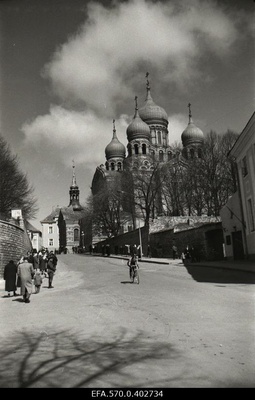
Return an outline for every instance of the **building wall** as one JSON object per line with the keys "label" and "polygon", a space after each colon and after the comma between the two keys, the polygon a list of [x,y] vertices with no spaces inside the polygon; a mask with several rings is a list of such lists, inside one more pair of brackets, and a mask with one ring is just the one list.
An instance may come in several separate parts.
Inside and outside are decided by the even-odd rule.
{"label": "building wall", "polygon": [[[41,223],[42,225],[42,246],[46,248],[50,251],[54,251],[58,250],[59,246],[59,230],[58,226],[57,221],[53,221],[55,222],[45,222]],[[52,241],[53,245],[49,245]]]}
{"label": "building wall", "polygon": [[243,230],[244,248],[245,256],[248,258],[255,259],[255,113],[254,113],[243,130],[230,152],[230,157],[234,157],[236,163],[238,176],[238,184],[240,196],[240,200],[241,208],[245,225],[245,229]]}
{"label": "building wall", "polygon": [[197,227],[191,227],[183,229],[181,228],[174,228],[167,230],[157,232],[150,234],[150,238],[151,252],[153,257],[161,257],[172,258],[172,246],[175,244],[178,250],[178,256],[180,257],[187,245],[190,247],[194,247],[199,256],[200,260],[219,260],[224,258],[223,251],[223,236],[221,222],[216,223],[207,223]]}
{"label": "building wall", "polygon": [[[177,245],[179,256],[187,245],[194,247],[199,255],[201,260],[224,260],[223,247],[223,235],[221,222],[204,224],[198,227],[191,227],[187,229],[179,230],[169,229],[148,234],[148,231],[145,226],[140,229],[143,248],[143,254],[147,255],[147,249],[145,248],[146,238],[148,235],[148,241],[150,248],[150,254],[152,257],[165,258],[172,258],[172,248],[173,244]],[[97,243],[94,251],[96,252],[102,253],[102,246],[108,244],[110,245],[110,250],[111,254],[129,254],[130,247],[134,244],[138,246],[140,242],[139,237],[139,229]]]}
{"label": "building wall", "polygon": [[20,261],[18,260],[28,252],[26,251],[31,251],[32,246],[26,231],[22,227],[15,224],[11,222],[0,220],[0,277],[3,278],[4,267],[11,259],[15,262]]}
{"label": "building wall", "polygon": [[228,259],[232,259],[236,258],[234,254],[235,250],[233,246],[233,239],[236,232],[241,232],[240,235],[242,238],[242,246],[244,250],[243,230],[244,228],[242,220],[242,215],[238,192],[237,192],[231,196],[228,201],[226,205],[221,209],[220,214],[222,221],[222,226],[224,238],[224,242],[225,256]]}

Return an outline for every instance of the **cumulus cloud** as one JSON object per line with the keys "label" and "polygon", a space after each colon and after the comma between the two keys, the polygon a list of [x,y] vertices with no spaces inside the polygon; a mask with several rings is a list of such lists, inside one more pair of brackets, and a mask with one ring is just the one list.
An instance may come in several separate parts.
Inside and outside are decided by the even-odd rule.
{"label": "cumulus cloud", "polygon": [[[23,125],[22,130],[25,134],[27,143],[39,143],[43,146],[44,141],[59,149],[58,156],[63,162],[71,154],[75,154],[76,161],[97,164],[104,162],[104,150],[112,136],[112,118],[116,119],[117,134],[122,143],[126,144],[126,135],[125,130],[132,117],[134,95],[143,87],[143,95],[145,95],[145,82],[144,75],[149,66],[153,69],[153,76],[161,76],[157,82],[153,78],[154,86],[161,84],[165,94],[171,84],[187,89],[199,79],[208,79],[207,71],[203,71],[203,57],[210,54],[214,57],[224,57],[230,52],[239,34],[236,15],[230,15],[214,1],[195,0],[191,2],[186,0],[166,2],[155,2],[143,0],[133,0],[122,3],[115,2],[108,8],[97,2],[88,3],[87,17],[84,23],[73,36],[58,48],[44,68],[43,75],[51,83],[54,93],[58,95],[61,105],[52,105],[48,115],[39,116],[33,121]],[[171,110],[166,109],[169,116],[170,142],[180,141],[180,135],[187,124],[187,118],[180,114],[171,115]],[[165,106],[161,98],[161,106]]]}
{"label": "cumulus cloud", "polygon": [[[112,121],[106,118],[98,118],[93,111],[88,111],[80,112],[68,110],[60,106],[51,105],[49,114],[37,117],[32,123],[23,124],[22,130],[27,136],[26,144],[34,145],[37,149],[39,148],[43,151],[47,148],[49,144],[58,150],[55,153],[55,162],[59,160],[63,163],[70,163],[70,154],[75,156],[75,162],[80,163],[94,164],[104,162],[104,151],[106,146],[112,138],[113,126]],[[119,139],[126,143],[125,130],[127,125],[126,116],[121,116],[119,125],[121,128],[118,134]],[[115,122],[118,130],[118,121]]]}
{"label": "cumulus cloud", "polygon": [[236,27],[231,18],[212,1],[197,0],[190,2],[185,1],[171,2],[154,2],[142,0],[133,0],[128,2],[118,3],[114,7],[106,8],[101,4],[92,2],[88,6],[88,18],[80,30],[56,51],[51,60],[45,67],[43,75],[51,81],[54,91],[63,99],[80,100],[98,113],[110,116],[116,110],[119,99],[132,97],[137,83],[141,76],[134,76],[139,66],[144,65],[152,65],[154,69],[166,76],[169,83],[173,81],[180,85],[191,81],[190,77],[197,78],[202,71],[199,62],[204,52],[212,51],[215,56],[225,54],[230,49],[238,34]]}

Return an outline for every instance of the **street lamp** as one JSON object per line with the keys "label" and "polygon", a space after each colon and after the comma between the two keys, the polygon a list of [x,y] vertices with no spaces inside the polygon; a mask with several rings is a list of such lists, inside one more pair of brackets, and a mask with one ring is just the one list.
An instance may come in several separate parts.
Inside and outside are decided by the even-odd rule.
{"label": "street lamp", "polygon": [[84,247],[84,238],[85,234],[82,230],[81,234],[82,238],[82,247],[84,250],[85,245]]}
{"label": "street lamp", "polygon": [[[139,225],[138,229],[139,235],[140,251],[141,256],[140,257],[141,260],[143,255],[142,242],[141,231],[140,222],[140,218],[139,220]],[[130,193],[120,190],[118,190],[118,193],[127,194],[125,195],[130,195]],[[133,224],[135,229],[135,215],[133,215],[134,219]]]}

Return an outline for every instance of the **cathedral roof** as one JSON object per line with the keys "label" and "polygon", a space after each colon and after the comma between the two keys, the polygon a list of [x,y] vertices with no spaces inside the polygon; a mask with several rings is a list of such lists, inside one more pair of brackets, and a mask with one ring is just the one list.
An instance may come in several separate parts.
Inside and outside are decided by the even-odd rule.
{"label": "cathedral roof", "polygon": [[127,137],[129,142],[135,139],[145,139],[149,140],[150,138],[150,129],[148,125],[141,119],[138,111],[137,102],[137,95],[135,98],[136,103],[135,114],[133,119],[131,123],[128,125],[126,133],[127,133]]}
{"label": "cathedral roof", "polygon": [[[147,80],[147,96],[145,102],[145,104],[140,108],[139,109],[139,114],[142,120],[149,124],[152,123],[160,123],[165,125],[166,127],[168,124],[168,116],[165,110],[154,102],[151,96],[150,89],[150,85],[148,79]],[[148,73],[147,72],[146,77],[148,77]]]}
{"label": "cathedral roof", "polygon": [[204,135],[201,129],[196,126],[193,121],[190,109],[190,102],[189,105],[189,122],[187,126],[183,132],[181,136],[183,146],[185,147],[190,144],[194,144],[203,142],[204,138]]}
{"label": "cathedral roof", "polygon": [[[114,124],[113,131],[113,137],[110,143],[106,146],[105,151],[105,155],[107,160],[113,158],[125,158],[125,155],[126,151],[125,147],[118,139],[116,133],[115,125]],[[115,122],[115,120],[113,120],[113,125]]]}

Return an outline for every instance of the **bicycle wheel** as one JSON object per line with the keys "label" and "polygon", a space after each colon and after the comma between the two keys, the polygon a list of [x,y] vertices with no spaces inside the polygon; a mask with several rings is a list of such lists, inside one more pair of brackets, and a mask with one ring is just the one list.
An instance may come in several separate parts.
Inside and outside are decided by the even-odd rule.
{"label": "bicycle wheel", "polygon": [[140,281],[138,272],[136,269],[135,274],[135,278],[134,278],[137,284],[139,284]]}

